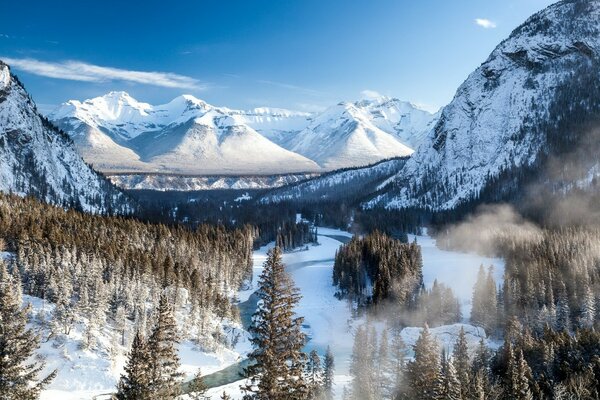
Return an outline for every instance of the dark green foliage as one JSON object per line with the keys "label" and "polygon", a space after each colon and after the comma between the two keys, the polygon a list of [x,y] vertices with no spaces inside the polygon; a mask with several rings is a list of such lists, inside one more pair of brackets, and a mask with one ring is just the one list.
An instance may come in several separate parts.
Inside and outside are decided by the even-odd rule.
{"label": "dark green foliage", "polygon": [[245,372],[248,382],[242,389],[246,392],[245,399],[273,400],[304,399],[308,396],[309,390],[304,377],[306,360],[306,356],[302,351],[306,339],[300,328],[304,318],[295,316],[294,309],[301,297],[291,278],[287,273],[281,259],[282,255],[280,248],[276,247],[269,252],[260,277],[258,294],[260,301],[259,306],[253,317],[253,321],[250,331],[253,335],[251,339],[254,349],[249,356],[251,363]]}
{"label": "dark green foliage", "polygon": [[5,400],[33,400],[39,398],[40,393],[51,381],[56,376],[56,370],[38,382],[37,377],[44,367],[44,363],[30,360],[39,344],[39,337],[31,330],[26,328],[28,307],[21,308],[21,283],[15,280],[8,272],[2,260],[0,259],[0,397]]}
{"label": "dark green foliage", "polygon": [[[378,304],[388,301],[397,305],[410,306],[414,304],[417,295],[423,285],[422,280],[422,261],[420,248],[416,243],[406,244],[378,232],[375,232],[362,238],[355,237],[347,244],[342,246],[337,252],[333,272],[333,283],[339,287],[339,296],[357,301],[359,305]],[[372,286],[372,293],[366,289]]]}
{"label": "dark green foliage", "polygon": [[150,365],[150,354],[147,344],[139,331],[137,331],[134,337],[132,344],[124,370],[124,374],[122,375],[118,384],[118,390],[116,396],[118,400],[151,400],[152,396],[150,388],[150,382],[151,378],[149,369]]}

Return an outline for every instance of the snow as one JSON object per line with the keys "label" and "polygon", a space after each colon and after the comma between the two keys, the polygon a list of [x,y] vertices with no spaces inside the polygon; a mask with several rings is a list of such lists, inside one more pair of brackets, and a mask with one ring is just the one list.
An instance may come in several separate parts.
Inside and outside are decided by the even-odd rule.
{"label": "snow", "polygon": [[435,120],[435,116],[414,106],[410,103],[392,99],[342,103],[319,114],[315,114],[265,107],[245,111],[213,106],[190,95],[179,96],[167,104],[155,106],[138,101],[125,92],[111,92],[106,95],[83,101],[73,100],[66,102],[49,115],[50,119],[72,136],[83,157],[104,172],[155,172],[185,174],[269,174],[295,172],[311,172],[372,164],[386,158],[409,155],[422,140],[427,127]]}
{"label": "snow", "polygon": [[[105,191],[105,181],[86,164],[69,141],[47,126],[38,113],[35,105],[28,94],[16,79],[12,79],[9,68],[0,62],[0,74],[2,95],[0,97],[0,140],[3,144],[0,148],[0,191],[13,193],[24,196],[42,189],[34,186],[39,178],[44,178],[46,198],[40,199],[52,203],[71,203],[77,200],[85,211],[99,212],[107,208],[109,202],[114,202],[116,212],[122,212],[124,207],[116,205],[116,198],[123,197],[115,191],[114,197]],[[95,198],[101,200],[105,203],[97,206],[91,204],[90,200]],[[25,156],[30,155],[35,161],[35,168]]]}
{"label": "snow", "polygon": [[[459,324],[446,325],[429,329],[431,334],[435,338],[440,349],[445,349],[448,355],[452,352],[455,343],[459,335],[461,329],[464,329],[468,349],[471,354],[474,354],[480,343],[482,338],[487,347],[492,348],[497,348],[499,344],[486,337],[485,329],[468,324],[458,323]],[[402,330],[401,337],[409,349],[409,356],[414,358],[414,353],[412,349],[421,333],[424,328],[418,327],[407,327]]]}
{"label": "snow", "polygon": [[[305,318],[305,331],[310,339],[304,351],[317,350],[319,354],[324,355],[326,348],[330,346],[336,362],[335,391],[340,398],[344,387],[350,382],[349,365],[356,327],[364,322],[362,318],[353,319],[348,302],[334,297],[335,291],[332,281],[332,271],[335,253],[341,244],[336,238],[351,238],[352,234],[342,230],[318,227],[318,237],[319,245],[311,245],[300,251],[285,253],[283,259],[288,271],[303,295],[295,312]],[[426,286],[430,287],[435,279],[451,287],[459,296],[463,313],[466,321],[470,312],[471,293],[480,265],[494,265],[496,278],[500,284],[504,267],[502,260],[483,257],[472,254],[441,250],[435,247],[435,240],[428,236],[416,236],[417,241],[422,247],[424,279]],[[465,329],[469,350],[474,351],[482,338],[489,347],[497,348],[499,344],[486,338],[485,330],[464,323],[431,328],[433,335],[443,347],[450,351],[459,334],[461,327]],[[217,400],[224,390],[235,399],[242,399],[242,394],[238,387],[245,382],[241,381],[211,389],[207,394]],[[262,264],[266,259],[266,254],[273,244],[258,249],[254,254],[253,285],[262,271]],[[409,349],[416,341],[422,328],[418,327],[404,328],[401,334]],[[247,300],[257,287],[253,286],[238,294],[241,301]]]}
{"label": "snow", "polygon": [[[597,27],[600,10],[600,3],[596,1],[584,2],[560,1],[533,16],[497,46],[486,61],[472,73],[458,89],[451,103],[441,110],[438,123],[430,129],[426,139],[396,177],[385,189],[386,193],[369,202],[368,206],[384,206],[389,208],[428,207],[435,210],[449,209],[479,194],[490,178],[495,177],[504,169],[532,165],[545,146],[545,137],[536,129],[522,128],[545,123],[557,89],[562,81],[571,79],[575,65],[585,65],[600,54],[600,32]],[[416,195],[408,189],[427,185],[431,190]],[[582,7],[585,2],[589,7]]]}
{"label": "snow", "polygon": [[4,65],[0,65],[0,89],[3,89],[8,86],[8,85],[10,81],[10,72],[8,67]]}
{"label": "snow", "polygon": [[[283,255],[283,261],[303,296],[296,309],[297,314],[305,318],[303,328],[309,339],[304,351],[316,350],[323,356],[329,345],[336,360],[335,390],[340,397],[344,386],[350,382],[349,365],[356,327],[364,322],[363,318],[353,319],[349,303],[334,296],[336,290],[332,283],[332,271],[335,254],[341,244],[353,236],[349,232],[330,228],[318,227],[318,245],[309,245]],[[115,361],[111,362],[107,352],[110,347],[110,328],[106,326],[98,337],[99,345],[95,351],[85,351],[78,348],[82,333],[80,325],[76,325],[71,334],[58,346],[51,341],[43,344],[39,353],[47,358],[49,363],[44,372],[59,368],[58,377],[42,395],[42,400],[85,399],[113,392],[123,367],[127,350],[121,347]],[[416,241],[422,246],[424,279],[426,286],[430,287],[435,279],[451,287],[460,298],[463,313],[467,319],[469,313],[472,288],[480,265],[494,265],[496,277],[500,284],[503,271],[503,261],[470,254],[441,250],[435,247],[435,240],[427,236],[417,236]],[[246,333],[240,326],[229,325],[227,335],[241,333],[243,338],[235,349],[222,348],[212,353],[199,352],[190,341],[183,341],[180,345],[181,370],[189,380],[200,367],[205,376],[243,360],[251,349]],[[474,351],[481,337],[491,349],[500,345],[487,339],[482,329],[464,323],[432,328],[432,333],[441,345],[450,352],[461,328],[465,330],[470,351]],[[253,252],[253,279],[236,295],[240,302],[246,302],[256,290],[259,277],[268,252],[275,244],[271,243]],[[238,387],[245,382],[242,380],[208,390],[209,398],[218,399],[224,390],[235,399],[241,399],[243,395]],[[414,344],[421,331],[420,327],[409,327],[402,330],[402,336],[409,347]],[[33,304],[33,315],[38,315],[41,309],[48,314],[53,307],[39,299],[27,296],[25,300]]]}
{"label": "snow", "polygon": [[466,253],[442,250],[436,247],[436,240],[428,236],[419,236],[409,235],[409,240],[412,241],[416,238],[417,242],[421,247],[422,251],[423,265],[423,275],[424,283],[427,288],[431,288],[435,280],[451,288],[460,301],[462,314],[464,319],[468,320],[470,316],[473,288],[476,282],[479,267],[483,265],[486,270],[490,265],[494,266],[494,275],[497,285],[503,284],[504,270],[504,262],[502,259],[485,257],[470,253]]}

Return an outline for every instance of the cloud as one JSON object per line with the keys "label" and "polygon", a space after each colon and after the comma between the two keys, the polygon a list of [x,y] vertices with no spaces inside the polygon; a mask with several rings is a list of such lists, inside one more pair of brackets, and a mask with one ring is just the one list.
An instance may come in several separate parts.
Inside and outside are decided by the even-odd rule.
{"label": "cloud", "polygon": [[374,90],[364,89],[366,90],[361,91],[361,95],[365,98],[370,99],[374,99],[383,97],[380,93]]}
{"label": "cloud", "polygon": [[197,89],[206,89],[206,85],[201,84],[199,81],[193,78],[177,74],[165,72],[151,72],[128,70],[110,67],[99,66],[79,61],[70,60],[55,62],[40,61],[35,59],[29,58],[18,59],[14,58],[0,58],[6,63],[13,68],[37,75],[58,79],[92,82],[123,81],[170,88]]}
{"label": "cloud", "polygon": [[308,88],[301,87],[296,85],[286,83],[276,82],[268,80],[259,80],[258,83],[265,84],[278,87],[285,89],[291,90],[302,93],[312,96],[321,97],[326,95],[326,93],[312,89]]}
{"label": "cloud", "polygon": [[494,22],[488,19],[482,18],[477,18],[476,17],[475,22],[477,25],[486,29],[492,29],[497,27],[497,24]]}

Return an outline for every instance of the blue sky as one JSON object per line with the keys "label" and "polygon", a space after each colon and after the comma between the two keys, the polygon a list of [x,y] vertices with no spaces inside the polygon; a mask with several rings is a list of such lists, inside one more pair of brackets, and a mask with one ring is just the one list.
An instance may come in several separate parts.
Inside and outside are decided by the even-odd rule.
{"label": "blue sky", "polygon": [[0,28],[0,59],[7,59],[44,112],[65,100],[90,98],[112,90],[125,90],[139,100],[159,105],[182,93],[192,94],[213,104],[245,109],[260,106],[282,107],[303,110],[317,110],[343,100],[352,100],[377,93],[412,101],[432,109],[445,105],[470,72],[483,62],[496,45],[529,16],[553,2],[549,0],[280,0],[215,1],[211,0],[175,1],[40,1],[9,1],[2,4],[3,19]]}

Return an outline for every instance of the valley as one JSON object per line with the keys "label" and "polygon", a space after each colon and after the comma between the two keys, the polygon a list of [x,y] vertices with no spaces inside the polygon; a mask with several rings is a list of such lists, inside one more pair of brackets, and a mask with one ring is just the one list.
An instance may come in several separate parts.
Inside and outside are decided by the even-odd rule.
{"label": "valley", "polygon": [[[0,400],[600,400],[600,22],[600,0],[568,0],[507,4],[494,0],[485,5],[494,18],[479,18],[480,3],[441,3],[433,7],[399,1],[353,8],[339,1],[294,4],[201,3],[189,2],[137,9],[107,0],[80,11],[80,4],[35,6],[25,12],[11,2],[0,38]],[[419,101],[411,102],[390,95],[394,90]]]}

